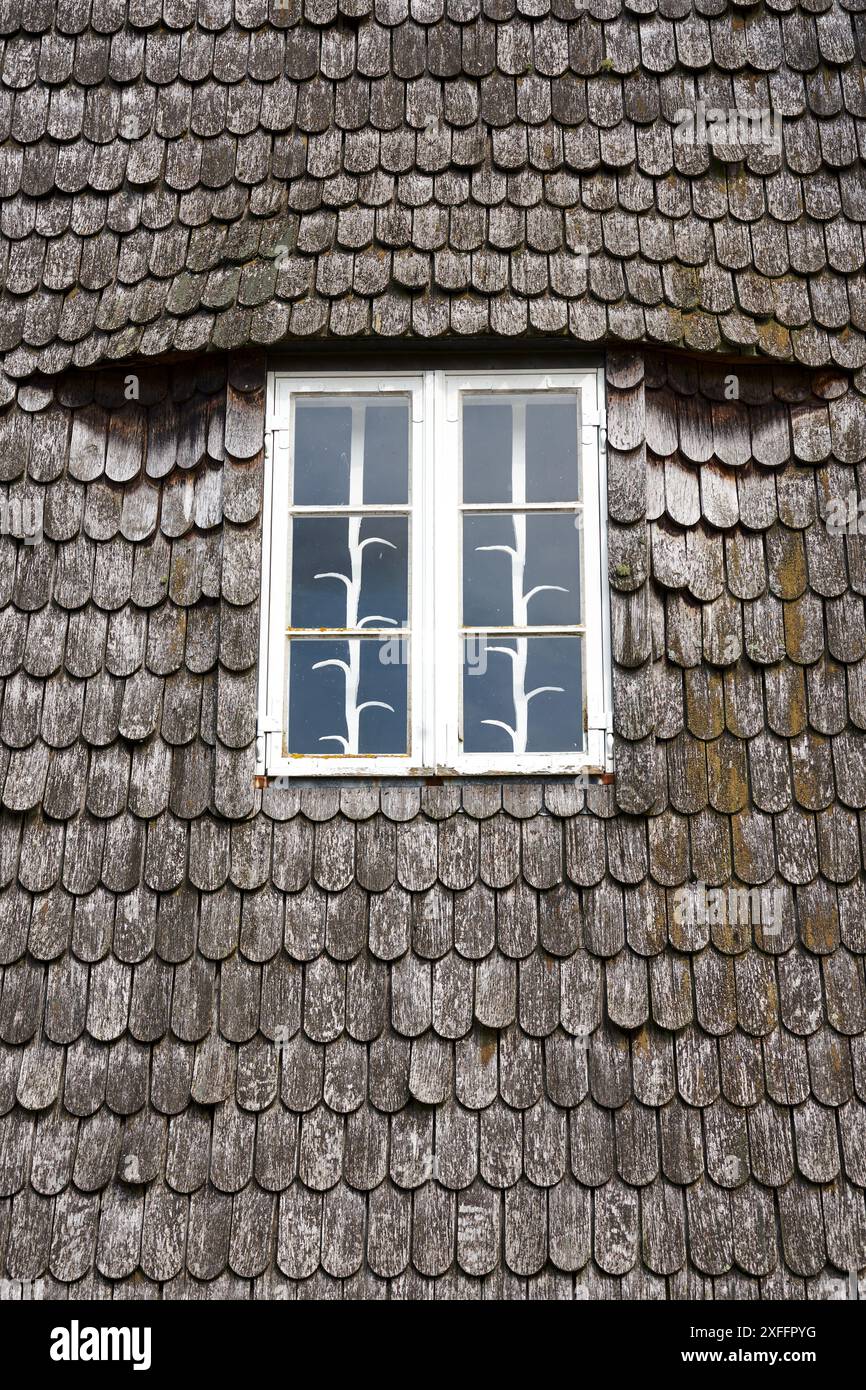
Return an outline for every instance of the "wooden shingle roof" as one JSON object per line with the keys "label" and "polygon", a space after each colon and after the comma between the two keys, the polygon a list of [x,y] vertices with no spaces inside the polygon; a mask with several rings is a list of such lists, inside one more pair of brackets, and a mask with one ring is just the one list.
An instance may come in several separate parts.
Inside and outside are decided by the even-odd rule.
{"label": "wooden shingle roof", "polygon": [[[137,355],[273,344],[287,337],[564,334],[584,342],[652,343],[849,367],[866,363],[862,224],[866,213],[862,158],[865,105],[862,0],[694,0],[258,0],[7,0],[0,23],[0,350],[6,375],[19,377]],[[677,126],[700,102],[709,110],[767,111],[779,127],[758,143],[685,142]]]}

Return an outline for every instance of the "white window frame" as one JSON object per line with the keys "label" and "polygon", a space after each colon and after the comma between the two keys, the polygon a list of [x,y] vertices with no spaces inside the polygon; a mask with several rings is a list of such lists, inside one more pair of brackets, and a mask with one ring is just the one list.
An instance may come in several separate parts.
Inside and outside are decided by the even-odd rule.
{"label": "white window frame", "polygon": [[[600,774],[612,771],[611,686],[606,530],[605,426],[603,369],[595,364],[566,369],[387,372],[300,372],[280,369],[269,372],[265,448],[257,773],[275,778],[439,775]],[[584,511],[581,535],[585,749],[578,753],[463,753],[460,745],[461,655],[461,555],[462,519],[459,436],[459,393],[556,392],[579,391],[582,498],[576,506],[539,504],[537,510]],[[291,444],[294,427],[294,401],[300,396],[407,394],[410,399],[411,456],[408,505],[389,510],[409,513],[408,703],[411,750],[408,755],[287,754],[283,742],[286,640],[286,591],[291,562],[291,513],[315,514],[316,508],[290,509]],[[371,505],[373,515],[390,509]],[[339,629],[321,635],[341,637]]]}

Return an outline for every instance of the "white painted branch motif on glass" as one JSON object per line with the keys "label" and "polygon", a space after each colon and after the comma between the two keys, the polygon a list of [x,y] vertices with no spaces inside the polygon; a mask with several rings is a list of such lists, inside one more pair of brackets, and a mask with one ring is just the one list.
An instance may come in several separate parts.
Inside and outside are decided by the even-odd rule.
{"label": "white painted branch motif on glass", "polygon": [[[363,560],[365,547],[377,543],[396,550],[394,543],[379,536],[360,539],[361,517],[350,517],[348,522],[350,574],[328,571],[314,575],[315,580],[337,580],[346,585],[346,628],[362,628],[370,623],[398,626],[398,619],[380,615],[359,616]],[[349,643],[349,662],[331,658],[312,665],[311,670],[317,670],[329,665],[342,669],[345,674],[345,705],[344,710],[347,733],[345,737],[337,734],[319,736],[319,742],[338,742],[344,753],[356,755],[359,751],[360,715],[365,708],[381,708],[396,713],[392,704],[374,700],[358,703],[360,675],[360,643]],[[352,487],[357,487],[352,466]],[[350,503],[353,492],[350,487]]]}
{"label": "white painted branch motif on glass", "polygon": [[[406,675],[383,655],[384,642],[375,637],[387,630],[404,632],[408,619],[408,518],[406,514],[408,463],[408,413],[404,403],[373,403],[355,398],[339,404],[307,404],[297,409],[290,629],[289,746],[292,752],[312,752],[311,742],[321,746],[319,752],[349,755],[406,751]],[[341,640],[317,641],[299,633],[341,633]],[[387,515],[370,515],[371,507],[386,506]],[[301,506],[319,515],[296,515]],[[341,686],[341,699],[335,699],[335,681]],[[385,712],[377,716],[361,717],[368,711]],[[328,671],[327,681],[313,674]],[[393,716],[389,734],[387,716]]]}
{"label": "white painted branch motif on glass", "polygon": [[[502,730],[512,754],[582,746],[578,719],[581,703],[579,639],[530,634],[580,629],[580,537],[573,523],[578,489],[575,404],[555,402],[550,407],[513,397],[510,401],[464,403],[463,492],[463,627],[483,633],[486,657],[499,657],[499,662],[464,663],[463,700],[463,740],[465,752],[491,749],[480,727]],[[563,495],[560,511],[544,510],[552,486]],[[473,556],[505,556],[505,562],[486,566]],[[505,473],[502,456],[507,448],[510,458],[510,476]],[[470,689],[481,675],[484,688]],[[498,708],[483,710],[484,699]]]}

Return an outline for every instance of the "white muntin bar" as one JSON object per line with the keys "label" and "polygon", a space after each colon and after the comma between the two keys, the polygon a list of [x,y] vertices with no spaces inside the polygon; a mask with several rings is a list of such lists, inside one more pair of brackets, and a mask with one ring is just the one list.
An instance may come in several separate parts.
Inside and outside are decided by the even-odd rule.
{"label": "white muntin bar", "polygon": [[514,636],[558,636],[583,635],[586,631],[585,624],[539,625],[528,624],[519,628],[511,625],[499,626],[463,626],[459,629],[461,636],[472,637],[493,636],[497,637]]}
{"label": "white muntin bar", "polygon": [[367,515],[376,516],[386,515],[403,516],[407,514],[407,504],[360,504],[345,506],[330,506],[298,505],[292,507],[292,515],[306,517],[329,517],[336,514],[343,515],[350,515],[357,514],[361,516]]}

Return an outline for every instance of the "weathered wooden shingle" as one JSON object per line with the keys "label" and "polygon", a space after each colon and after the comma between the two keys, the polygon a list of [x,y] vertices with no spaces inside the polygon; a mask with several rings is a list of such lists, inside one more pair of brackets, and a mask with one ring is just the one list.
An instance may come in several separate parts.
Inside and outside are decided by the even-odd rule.
{"label": "weathered wooden shingle", "polygon": [[[440,7],[398,7],[307,2],[285,17],[264,5],[206,14],[172,9],[165,32],[155,29],[162,7],[114,11],[111,37],[104,16],[83,20],[74,39],[56,27],[11,44],[0,83],[11,98],[1,237],[15,251],[4,284],[2,350],[11,377],[142,354],[270,344],[285,336],[568,332],[587,341],[645,338],[701,350],[751,351],[850,368],[864,365],[863,324],[855,303],[863,262],[856,120],[862,116],[853,15],[842,0],[816,17],[768,9],[739,30],[737,5],[687,19],[614,3],[585,14],[533,4],[517,16],[509,4],[445,15]],[[752,130],[688,131],[676,116],[698,109],[754,110],[757,72],[768,120],[755,143]],[[686,457],[705,462],[713,433],[683,407]],[[821,447],[825,426],[794,430],[805,448]],[[716,456],[731,463],[745,441],[727,434]],[[762,447],[780,461],[781,442],[764,422]]]}
{"label": "weathered wooden shingle", "polygon": [[[0,546],[0,800],[0,1195],[14,1199],[0,1245],[0,1273],[153,1297],[800,1297],[866,1260],[862,1203],[866,1176],[863,808],[866,803],[866,581],[860,536],[832,534],[832,502],[849,503],[866,453],[862,375],[862,201],[850,117],[860,118],[853,17],[843,3],[798,15],[771,4],[744,25],[714,7],[594,5],[582,16],[559,4],[399,5],[308,1],[291,27],[264,6],[101,7],[99,23],[29,10],[27,42],[8,45],[1,83],[13,94],[0,233],[13,249],[0,318],[0,477],[25,478],[45,502],[42,544]],[[530,332],[686,345],[692,356],[608,353],[608,470],[617,772],[613,787],[529,783],[252,787],[265,356],[257,349],[287,335]],[[674,133],[683,78],[710,104],[732,105],[764,73],[785,151],[684,144]],[[799,357],[812,371],[696,360],[720,349]],[[713,890],[751,895],[748,922],[697,910]],[[174,366],[68,370],[171,349],[193,355]]]}

